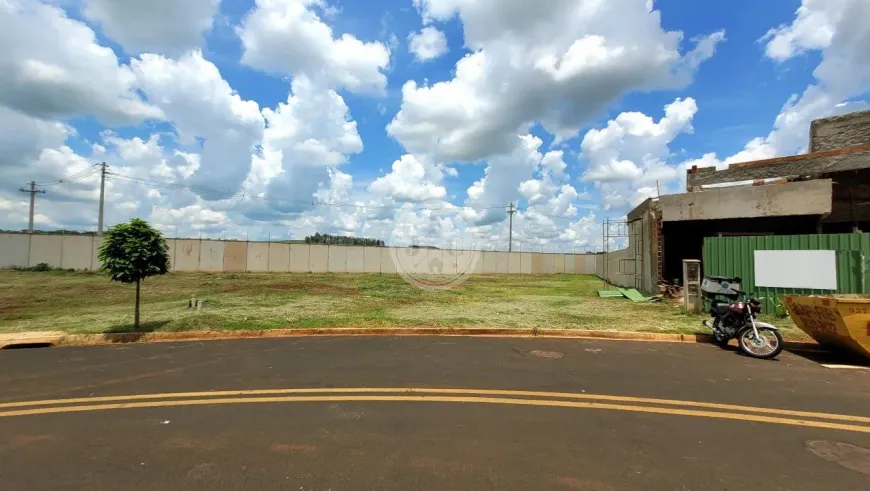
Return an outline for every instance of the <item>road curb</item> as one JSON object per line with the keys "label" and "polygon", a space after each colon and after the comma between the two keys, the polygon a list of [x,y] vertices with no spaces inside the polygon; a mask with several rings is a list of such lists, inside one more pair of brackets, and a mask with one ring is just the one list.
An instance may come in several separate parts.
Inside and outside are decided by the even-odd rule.
{"label": "road curb", "polygon": [[[161,332],[94,334],[56,334],[39,336],[40,344],[45,343],[57,346],[85,346],[122,344],[146,342],[154,343],[168,342],[247,339],[266,339],[300,337],[339,336],[469,336],[492,337],[535,337],[614,340],[708,344],[713,342],[712,336],[701,334],[679,334],[611,331],[586,331],[566,329],[446,328],[311,328],[305,329]],[[23,333],[21,339],[12,338],[0,341],[0,349],[11,346],[33,344],[34,333]],[[818,345],[814,343],[794,342],[786,342],[786,349],[818,349]]]}

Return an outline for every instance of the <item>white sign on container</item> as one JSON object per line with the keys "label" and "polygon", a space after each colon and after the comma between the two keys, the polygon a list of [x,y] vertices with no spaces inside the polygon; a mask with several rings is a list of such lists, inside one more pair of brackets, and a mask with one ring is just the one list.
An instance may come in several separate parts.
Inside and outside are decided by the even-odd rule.
{"label": "white sign on container", "polygon": [[836,251],[828,250],[755,250],[754,255],[755,285],[761,287],[794,288],[829,290],[837,290]]}

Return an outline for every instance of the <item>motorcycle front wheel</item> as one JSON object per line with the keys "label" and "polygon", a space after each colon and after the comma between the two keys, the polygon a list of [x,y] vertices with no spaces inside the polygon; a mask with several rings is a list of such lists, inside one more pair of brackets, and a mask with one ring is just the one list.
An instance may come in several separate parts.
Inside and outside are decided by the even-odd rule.
{"label": "motorcycle front wheel", "polygon": [[782,336],[777,330],[764,327],[758,327],[759,338],[755,337],[754,332],[752,328],[745,328],[737,335],[740,348],[746,354],[752,357],[762,359],[770,359],[775,357],[780,354],[784,347],[784,341]]}

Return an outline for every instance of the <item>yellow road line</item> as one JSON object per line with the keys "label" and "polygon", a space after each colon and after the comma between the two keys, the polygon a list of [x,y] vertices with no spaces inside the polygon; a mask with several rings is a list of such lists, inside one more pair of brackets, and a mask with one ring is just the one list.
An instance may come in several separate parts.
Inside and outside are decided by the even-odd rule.
{"label": "yellow road line", "polygon": [[404,396],[381,396],[375,395],[341,396],[314,396],[258,397],[152,401],[74,406],[60,406],[6,411],[0,412],[0,417],[9,417],[48,414],[98,411],[120,409],[166,407],[236,404],[298,402],[438,402],[473,403],[551,407],[582,408],[709,418],[790,425],[795,426],[832,429],[865,433],[870,433],[870,426],[865,426],[819,421],[814,421],[766,416],[757,415],[660,407],[643,406],[590,402],[582,402],[558,400],[542,400],[507,398],[477,397],[425,396],[418,395]]}
{"label": "yellow road line", "polygon": [[866,423],[870,423],[870,417],[738,405],[693,401],[579,393],[508,390],[465,389],[453,388],[292,388],[288,389],[233,390],[147,394],[44,400],[0,403],[0,409],[65,404],[78,404],[85,403],[135,401],[158,399],[171,399],[213,397],[229,397],[298,394],[370,394],[374,393],[387,394],[455,394],[481,396],[534,397],[622,402],[713,409],[809,418]]}

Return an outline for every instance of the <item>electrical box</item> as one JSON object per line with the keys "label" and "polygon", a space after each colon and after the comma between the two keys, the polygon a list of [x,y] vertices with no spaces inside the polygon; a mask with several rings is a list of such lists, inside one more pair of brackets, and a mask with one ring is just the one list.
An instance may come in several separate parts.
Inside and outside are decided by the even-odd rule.
{"label": "electrical box", "polygon": [[703,308],[703,297],[701,287],[702,278],[701,275],[701,260],[683,260],[683,274],[684,296],[685,307],[687,312],[700,313]]}

